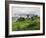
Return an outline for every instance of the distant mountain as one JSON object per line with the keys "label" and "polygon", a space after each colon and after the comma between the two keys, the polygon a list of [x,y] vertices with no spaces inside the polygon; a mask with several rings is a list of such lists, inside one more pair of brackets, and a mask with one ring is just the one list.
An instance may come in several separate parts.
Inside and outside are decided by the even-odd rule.
{"label": "distant mountain", "polygon": [[26,17],[28,15],[31,17],[36,15],[39,16],[36,14],[15,14],[14,18],[15,17]]}

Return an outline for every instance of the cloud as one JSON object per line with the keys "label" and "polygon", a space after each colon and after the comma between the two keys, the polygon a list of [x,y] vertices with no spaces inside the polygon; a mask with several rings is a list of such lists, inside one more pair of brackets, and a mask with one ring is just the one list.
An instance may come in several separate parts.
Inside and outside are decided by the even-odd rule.
{"label": "cloud", "polygon": [[40,16],[40,8],[38,7],[13,7],[12,10],[12,14],[14,18],[15,14],[17,15],[20,14],[35,14]]}

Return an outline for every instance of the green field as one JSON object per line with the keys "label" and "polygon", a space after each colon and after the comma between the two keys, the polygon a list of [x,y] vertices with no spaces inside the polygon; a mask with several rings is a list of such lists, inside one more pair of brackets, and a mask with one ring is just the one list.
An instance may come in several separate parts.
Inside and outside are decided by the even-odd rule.
{"label": "green field", "polygon": [[25,18],[21,17],[16,21],[13,22],[13,19],[12,22],[12,31],[19,31],[30,30],[40,30],[40,17],[36,16],[32,16],[31,18]]}

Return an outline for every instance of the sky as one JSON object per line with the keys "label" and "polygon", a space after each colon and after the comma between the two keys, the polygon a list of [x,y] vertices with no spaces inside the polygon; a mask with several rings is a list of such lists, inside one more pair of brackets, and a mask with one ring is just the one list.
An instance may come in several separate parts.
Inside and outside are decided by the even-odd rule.
{"label": "sky", "polygon": [[15,15],[26,14],[32,14],[40,16],[40,8],[38,7],[14,7],[13,5],[12,10],[12,17],[15,17]]}

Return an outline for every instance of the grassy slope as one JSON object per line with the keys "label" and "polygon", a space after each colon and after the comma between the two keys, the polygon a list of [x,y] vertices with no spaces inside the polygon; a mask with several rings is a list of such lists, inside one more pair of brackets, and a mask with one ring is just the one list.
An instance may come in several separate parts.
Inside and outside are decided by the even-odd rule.
{"label": "grassy slope", "polygon": [[26,19],[23,21],[17,21],[12,23],[12,31],[17,31],[22,30],[20,31],[25,30],[39,30],[40,28],[40,23],[38,18],[32,21],[31,19]]}

